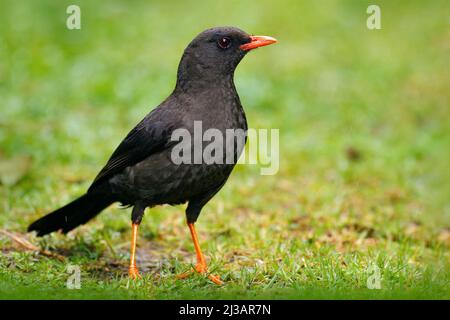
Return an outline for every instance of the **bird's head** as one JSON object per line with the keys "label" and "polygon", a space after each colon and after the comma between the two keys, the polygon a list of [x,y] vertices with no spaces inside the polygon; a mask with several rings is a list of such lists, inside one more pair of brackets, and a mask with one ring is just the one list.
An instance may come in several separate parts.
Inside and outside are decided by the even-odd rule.
{"label": "bird's head", "polygon": [[192,40],[185,50],[178,69],[178,81],[191,80],[215,81],[225,77],[233,77],[234,71],[237,66],[242,59],[250,50],[275,43],[277,40],[271,37],[265,36],[253,36],[235,27],[216,27],[204,31]]}

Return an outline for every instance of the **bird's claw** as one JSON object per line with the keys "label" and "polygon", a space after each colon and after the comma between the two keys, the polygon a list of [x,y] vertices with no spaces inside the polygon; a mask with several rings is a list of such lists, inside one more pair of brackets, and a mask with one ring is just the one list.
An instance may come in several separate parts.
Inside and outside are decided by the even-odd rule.
{"label": "bird's claw", "polygon": [[194,268],[196,272],[201,273],[206,273],[207,271],[207,266],[203,264],[199,263],[197,263]]}
{"label": "bird's claw", "polygon": [[223,285],[223,281],[220,280],[220,276],[216,275],[208,274],[208,278],[213,282],[218,285]]}
{"label": "bird's claw", "polygon": [[[194,266],[195,271],[201,274],[209,273],[208,272],[207,266],[199,263]],[[220,276],[211,274],[207,274],[207,277],[213,282],[218,285],[223,285],[223,281],[220,280]],[[191,275],[194,272],[192,271],[188,271],[176,276],[179,279],[184,279]]]}
{"label": "bird's claw", "polygon": [[134,280],[138,279],[141,279],[141,275],[139,273],[138,269],[136,265],[131,265],[128,270],[129,276],[129,277]]}

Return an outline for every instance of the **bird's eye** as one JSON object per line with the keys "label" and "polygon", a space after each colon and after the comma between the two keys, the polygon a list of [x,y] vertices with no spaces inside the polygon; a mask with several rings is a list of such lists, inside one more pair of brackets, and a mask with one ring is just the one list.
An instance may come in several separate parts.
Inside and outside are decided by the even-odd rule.
{"label": "bird's eye", "polygon": [[223,37],[218,40],[218,44],[220,48],[225,49],[229,48],[231,46],[231,42],[232,42],[230,38],[228,37]]}

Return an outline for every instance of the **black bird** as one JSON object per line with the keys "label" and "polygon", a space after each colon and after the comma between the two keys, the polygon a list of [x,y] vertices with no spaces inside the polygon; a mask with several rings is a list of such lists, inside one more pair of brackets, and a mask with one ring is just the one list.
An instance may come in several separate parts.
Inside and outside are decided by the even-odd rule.
{"label": "black bird", "polygon": [[[133,279],[140,277],[135,260],[135,251],[138,226],[142,220],[145,208],[165,204],[175,205],[188,202],[186,213],[187,221],[195,247],[197,257],[196,272],[207,273],[207,266],[199,245],[194,225],[204,205],[222,188],[230,174],[247,138],[235,136],[233,143],[233,159],[231,163],[226,161],[207,164],[203,162],[199,164],[179,163],[173,160],[173,150],[178,142],[173,140],[172,135],[176,129],[185,129],[185,132],[194,133],[195,122],[200,120],[203,130],[216,129],[223,134],[228,129],[247,131],[246,117],[234,84],[234,71],[241,60],[251,49],[275,43],[276,39],[264,36],[252,36],[237,28],[231,27],[219,27],[206,30],[198,35],[186,48],[179,64],[175,89],[172,94],[155,109],[148,114],[125,138],[114,152],[105,166],[96,177],[86,194],[63,207],[41,218],[30,225],[27,231],[36,231],[39,237],[55,231],[66,233],[90,220],[112,203],[119,202],[127,206],[132,206],[132,241],[129,274]],[[219,276],[209,275],[208,277],[217,284],[222,284]],[[195,149],[197,140],[190,143],[190,150]],[[189,275],[185,272],[180,278]]]}

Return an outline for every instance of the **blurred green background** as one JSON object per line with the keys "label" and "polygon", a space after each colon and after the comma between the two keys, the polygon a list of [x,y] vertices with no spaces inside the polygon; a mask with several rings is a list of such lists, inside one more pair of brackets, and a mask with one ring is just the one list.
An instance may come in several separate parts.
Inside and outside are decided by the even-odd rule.
{"label": "blurred green background", "polygon": [[[24,298],[168,298],[190,297],[275,298],[449,298],[450,194],[450,163],[449,54],[450,48],[449,1],[220,1],[16,1],[0,0],[0,227],[63,257],[63,261],[25,250],[8,236],[0,233],[0,296]],[[258,166],[238,166],[224,189],[205,208],[197,224],[202,244],[214,271],[222,276],[228,284],[219,289],[200,276],[184,281],[174,281],[174,275],[188,268],[195,255],[184,220],[183,207],[161,207],[146,211],[139,242],[138,260],[146,276],[138,283],[129,283],[126,277],[130,212],[112,206],[87,225],[66,236],[54,235],[41,239],[24,234],[28,223],[83,193],[119,142],[141,118],[170,94],[174,86],[177,65],[183,51],[192,38],[207,27],[233,25],[250,33],[274,36],[280,43],[248,54],[238,68],[234,79],[251,128],[280,128],[280,172],[274,176],[260,176]],[[67,263],[82,266],[82,290],[65,289]],[[66,29],[66,8],[73,3],[81,7],[81,30]],[[381,8],[382,30],[367,30],[368,4],[378,4]],[[381,269],[381,290],[367,290],[371,264]]]}

